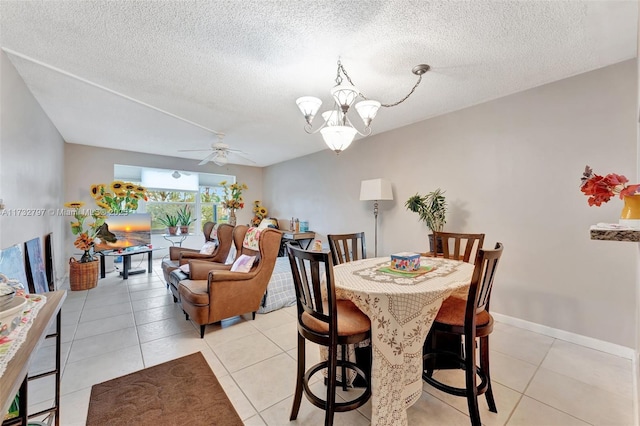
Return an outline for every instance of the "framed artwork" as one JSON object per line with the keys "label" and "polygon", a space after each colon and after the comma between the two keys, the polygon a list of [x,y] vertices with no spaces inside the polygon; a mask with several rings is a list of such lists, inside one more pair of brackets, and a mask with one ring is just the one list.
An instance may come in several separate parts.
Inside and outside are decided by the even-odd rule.
{"label": "framed artwork", "polygon": [[0,281],[19,282],[24,288],[25,292],[28,292],[28,283],[25,268],[25,263],[22,250],[20,245],[17,244],[0,250]]}
{"label": "framed artwork", "polygon": [[32,293],[44,293],[49,291],[49,285],[47,279],[41,245],[41,241],[39,237],[25,242],[26,256],[26,267],[27,277],[29,284],[29,291]]}
{"label": "framed artwork", "polygon": [[45,266],[47,281],[49,284],[49,291],[55,291],[56,280],[55,265],[53,247],[53,233],[50,233],[45,236]]}

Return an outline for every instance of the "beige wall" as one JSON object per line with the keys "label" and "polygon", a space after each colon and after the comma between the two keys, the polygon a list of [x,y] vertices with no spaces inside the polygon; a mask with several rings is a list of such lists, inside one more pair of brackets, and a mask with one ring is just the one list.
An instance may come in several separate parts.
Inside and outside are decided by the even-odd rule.
{"label": "beige wall", "polygon": [[[243,192],[246,206],[237,213],[237,224],[247,224],[253,216],[252,209],[253,200],[262,200],[262,168],[233,165],[217,166],[212,163],[202,166],[197,165],[198,161],[186,159],[109,149],[66,143],[64,150],[66,163],[65,182],[66,197],[68,201],[85,201],[89,207],[95,205],[89,194],[90,185],[97,183],[107,183],[113,180],[114,164],[132,165],[136,166],[208,173],[235,175],[238,182],[246,183],[249,189]],[[70,232],[67,239],[67,252],[71,253],[73,248]],[[199,248],[203,241],[199,237],[190,245]],[[162,241],[162,245],[168,245],[167,241]]]}
{"label": "beige wall", "polygon": [[[618,198],[599,208],[588,206],[586,197],[579,191],[579,179],[587,163],[599,174],[620,173],[636,183],[636,60],[625,62],[398,129],[359,140],[338,156],[328,150],[265,168],[263,189],[266,205],[276,217],[309,219],[310,227],[325,239],[328,233],[366,231],[369,253],[373,253],[374,222],[371,202],[358,201],[360,180],[383,177],[393,182],[395,200],[380,202],[379,255],[408,250],[425,251],[427,230],[415,214],[404,209],[404,202],[416,192],[423,194],[439,187],[445,190],[450,209],[446,231],[486,232],[485,246],[492,247],[496,241],[504,242],[505,250],[493,294],[492,311],[631,348],[635,348],[635,278],[638,261],[636,244],[615,242],[589,240],[589,226],[601,222],[617,222],[623,204]],[[318,135],[309,136],[303,133],[301,122],[300,143]],[[393,111],[411,107],[411,99]],[[388,111],[382,109],[377,120],[383,120]],[[428,92],[428,77],[422,90]]]}
{"label": "beige wall", "polygon": [[[22,244],[26,241],[39,236],[43,244],[46,233],[53,232],[57,277],[63,278],[66,268],[62,251],[64,234],[63,218],[49,211],[63,207],[63,139],[34,98],[4,52],[0,52],[0,197],[4,202],[6,209],[0,216],[0,249],[15,244]],[[16,209],[26,209],[41,216],[16,216]]]}

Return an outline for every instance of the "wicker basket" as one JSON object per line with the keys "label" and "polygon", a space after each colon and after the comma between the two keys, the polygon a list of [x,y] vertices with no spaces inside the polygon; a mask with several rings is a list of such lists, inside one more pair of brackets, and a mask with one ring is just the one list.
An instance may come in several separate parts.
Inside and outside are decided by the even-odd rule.
{"label": "wicker basket", "polygon": [[99,265],[98,259],[90,262],[80,263],[74,258],[70,258],[69,263],[70,270],[69,275],[69,280],[71,291],[86,290],[96,287],[98,281]]}

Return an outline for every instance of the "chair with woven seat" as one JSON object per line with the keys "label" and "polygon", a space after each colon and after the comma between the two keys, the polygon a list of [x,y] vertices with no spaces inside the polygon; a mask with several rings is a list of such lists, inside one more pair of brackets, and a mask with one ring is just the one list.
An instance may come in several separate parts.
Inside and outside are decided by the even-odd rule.
{"label": "chair with woven seat", "polygon": [[366,258],[366,251],[365,232],[357,232],[359,233],[343,234],[331,234],[327,235],[334,265],[342,264],[343,263]]}
{"label": "chair with woven seat", "polygon": [[233,231],[234,227],[228,224],[223,224],[217,225],[213,222],[208,222],[203,225],[203,232],[205,239],[205,243],[209,243],[217,241],[217,245],[211,254],[201,253],[201,250],[197,249],[184,248],[176,246],[169,247],[169,258],[162,261],[162,267],[163,273],[167,287],[172,291],[174,303],[179,300],[178,284],[180,280],[188,278],[188,274],[182,273],[178,270],[181,266],[186,264],[191,260],[200,260],[217,263],[224,264],[230,251]]}
{"label": "chair with woven seat", "polygon": [[[370,338],[371,326],[370,319],[349,300],[337,300],[335,293],[333,269],[333,263],[329,253],[305,251],[287,244],[287,250],[295,285],[297,304],[297,380],[290,420],[296,420],[300,407],[303,392],[312,404],[325,410],[325,425],[333,425],[334,412],[341,412],[353,410],[365,404],[371,396],[370,376],[363,372],[355,363],[345,360],[344,353],[342,359],[338,359],[338,346],[358,343]],[[363,390],[348,390],[360,394],[345,402],[336,402],[337,370],[341,368],[341,382],[346,390],[346,370],[349,369],[365,380],[366,385]],[[307,340],[328,348],[328,359],[315,364],[305,371],[305,340]],[[326,369],[327,373],[327,390],[324,399],[312,392],[309,385],[313,375]],[[326,294],[325,301],[322,294]]]}
{"label": "chair with woven seat", "polygon": [[[439,252],[440,257],[467,262],[475,259],[478,250],[482,248],[485,234],[481,233],[474,234],[470,233],[433,232],[433,235],[436,242],[435,246]],[[434,256],[433,250],[429,255]]]}
{"label": "chair with woven seat", "polygon": [[[461,354],[426,346],[422,357],[426,361],[439,357],[452,358],[459,368],[464,369],[466,387],[462,388],[451,386],[434,378],[432,369],[424,369],[423,374],[423,380],[441,391],[454,395],[466,397],[468,405],[471,424],[475,426],[481,425],[477,397],[484,392],[490,411],[497,412],[496,406],[492,391],[489,364],[489,335],[493,329],[494,320],[489,311],[489,303],[498,263],[503,251],[502,243],[497,243],[494,250],[479,249],[475,262],[475,266],[466,299],[455,297],[445,299],[432,325],[432,330],[438,333],[446,333],[456,336],[464,341],[464,350]],[[479,339],[479,367],[476,362],[476,339]],[[480,377],[480,384],[477,384],[477,377]]]}
{"label": "chair with woven seat", "polygon": [[251,312],[254,319],[270,280],[275,264],[281,240],[281,233],[274,229],[264,229],[250,228],[244,225],[235,226],[233,234],[238,254],[236,262],[243,256],[253,257],[254,261],[248,265],[247,272],[232,271],[232,265],[219,264],[198,260],[190,260],[190,278],[180,281],[178,288],[182,306],[187,318],[199,325],[201,338],[204,336],[205,326],[232,317]]}

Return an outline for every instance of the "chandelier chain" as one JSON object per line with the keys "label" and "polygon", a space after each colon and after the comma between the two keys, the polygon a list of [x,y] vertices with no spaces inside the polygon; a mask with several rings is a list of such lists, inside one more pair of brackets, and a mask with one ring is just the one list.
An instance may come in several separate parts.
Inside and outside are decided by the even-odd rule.
{"label": "chandelier chain", "polygon": [[[400,104],[409,98],[414,92],[418,86],[421,82],[422,78],[422,74],[420,74],[417,81],[409,93],[400,100],[394,103],[388,104],[381,104],[382,107],[392,107],[396,106]],[[342,80],[340,73],[341,71],[352,86],[356,86],[355,85],[348,74],[344,67],[338,59],[338,68],[336,80],[337,84],[341,84]],[[370,99],[363,94],[359,93],[362,98],[366,100]]]}

